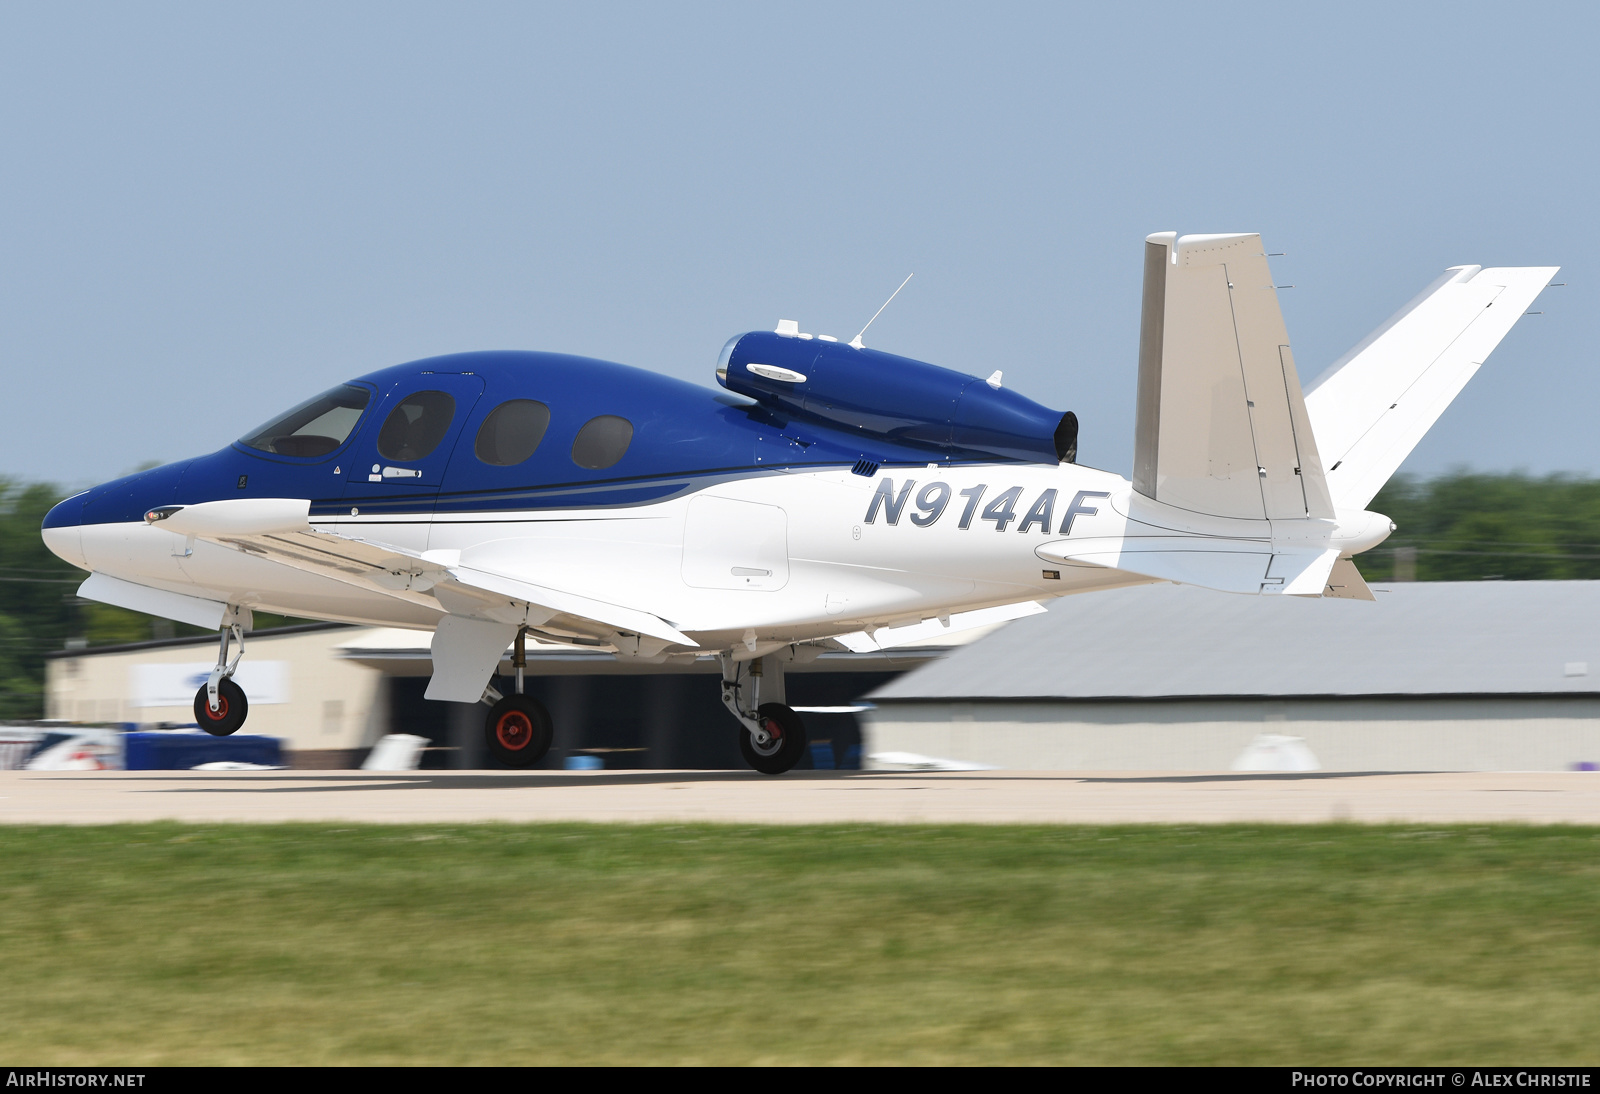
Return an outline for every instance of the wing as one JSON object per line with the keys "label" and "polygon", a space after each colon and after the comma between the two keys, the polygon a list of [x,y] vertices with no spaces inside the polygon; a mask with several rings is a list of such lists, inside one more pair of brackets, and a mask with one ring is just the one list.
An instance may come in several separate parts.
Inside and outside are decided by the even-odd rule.
{"label": "wing", "polygon": [[518,577],[461,564],[459,551],[415,552],[402,547],[309,524],[309,501],[293,499],[239,499],[182,507],[161,518],[165,529],[254,554],[289,567],[327,576],[368,591],[433,607],[454,615],[516,627],[526,625],[564,635],[587,637],[638,650],[640,636],[655,641],[657,653],[668,645],[697,646],[687,635],[652,613],[579,593],[529,582]]}

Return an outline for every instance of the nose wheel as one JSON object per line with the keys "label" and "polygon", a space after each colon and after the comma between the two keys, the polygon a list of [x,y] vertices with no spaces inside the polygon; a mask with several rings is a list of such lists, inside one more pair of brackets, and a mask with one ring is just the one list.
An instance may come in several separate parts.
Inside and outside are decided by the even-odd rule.
{"label": "nose wheel", "polygon": [[793,709],[783,703],[766,703],[759,707],[757,716],[767,740],[760,741],[753,732],[741,726],[739,739],[742,756],[751,767],[762,773],[776,775],[788,771],[798,762],[807,746],[807,739],[802,719]]}
{"label": "nose wheel", "polygon": [[551,719],[543,705],[533,698],[519,694],[505,695],[492,706],[486,719],[486,744],[491,755],[509,767],[526,768],[538,762],[549,750],[553,735]]}
{"label": "nose wheel", "polygon": [[[212,736],[229,736],[243,725],[248,713],[248,703],[244,692],[232,679],[244,652],[244,632],[249,626],[250,615],[248,609],[230,605],[219,635],[218,658],[206,684],[198,689],[193,708],[198,726]],[[230,645],[237,643],[237,652],[229,659]]]}
{"label": "nose wheel", "polygon": [[196,721],[200,728],[214,736],[228,736],[237,731],[245,721],[248,711],[248,702],[244,691],[230,678],[223,678],[218,683],[215,710],[211,705],[208,687],[204,685],[197,690],[193,707]]}

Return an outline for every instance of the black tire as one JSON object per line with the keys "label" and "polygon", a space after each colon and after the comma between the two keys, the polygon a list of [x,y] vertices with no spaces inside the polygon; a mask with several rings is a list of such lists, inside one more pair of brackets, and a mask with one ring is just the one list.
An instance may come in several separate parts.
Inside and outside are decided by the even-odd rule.
{"label": "black tire", "polygon": [[196,721],[200,728],[214,736],[229,736],[236,732],[245,721],[248,713],[248,701],[242,689],[228,677],[218,683],[218,710],[211,711],[208,690],[204,685],[198,689],[193,706]]}
{"label": "black tire", "polygon": [[771,775],[783,774],[798,764],[807,746],[807,737],[802,719],[794,710],[784,704],[768,703],[759,708],[758,715],[773,738],[765,748],[757,746],[751,733],[741,725],[739,732],[739,740],[741,753],[746,762],[757,771]]}
{"label": "black tire", "polygon": [[491,755],[506,765],[515,768],[525,768],[537,763],[549,750],[553,736],[552,722],[546,708],[536,700],[524,695],[511,694],[505,696],[491,708],[486,719],[486,745]]}

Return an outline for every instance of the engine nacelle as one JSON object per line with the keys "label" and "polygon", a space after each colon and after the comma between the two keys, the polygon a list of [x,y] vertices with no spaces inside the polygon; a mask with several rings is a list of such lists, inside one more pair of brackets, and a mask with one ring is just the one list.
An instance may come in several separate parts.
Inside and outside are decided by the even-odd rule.
{"label": "engine nacelle", "polygon": [[1057,412],[984,380],[924,362],[807,335],[752,332],[730,339],[719,358],[716,377],[721,385],[781,413],[897,442],[935,449],[951,455],[1053,463],[1075,461],[1078,425],[1075,414]]}

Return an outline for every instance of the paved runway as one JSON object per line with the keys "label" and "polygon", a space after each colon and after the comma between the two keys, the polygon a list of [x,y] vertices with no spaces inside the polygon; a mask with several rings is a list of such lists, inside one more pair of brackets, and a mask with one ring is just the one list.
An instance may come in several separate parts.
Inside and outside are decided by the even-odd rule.
{"label": "paved runway", "polygon": [[1075,823],[1370,822],[1475,823],[1495,821],[1600,824],[1600,773],[1207,774],[1072,772],[794,773],[777,778],[728,771],[540,772],[0,772],[0,822],[85,824],[171,819],[194,822],[277,821],[405,822],[560,821],[799,823]]}

